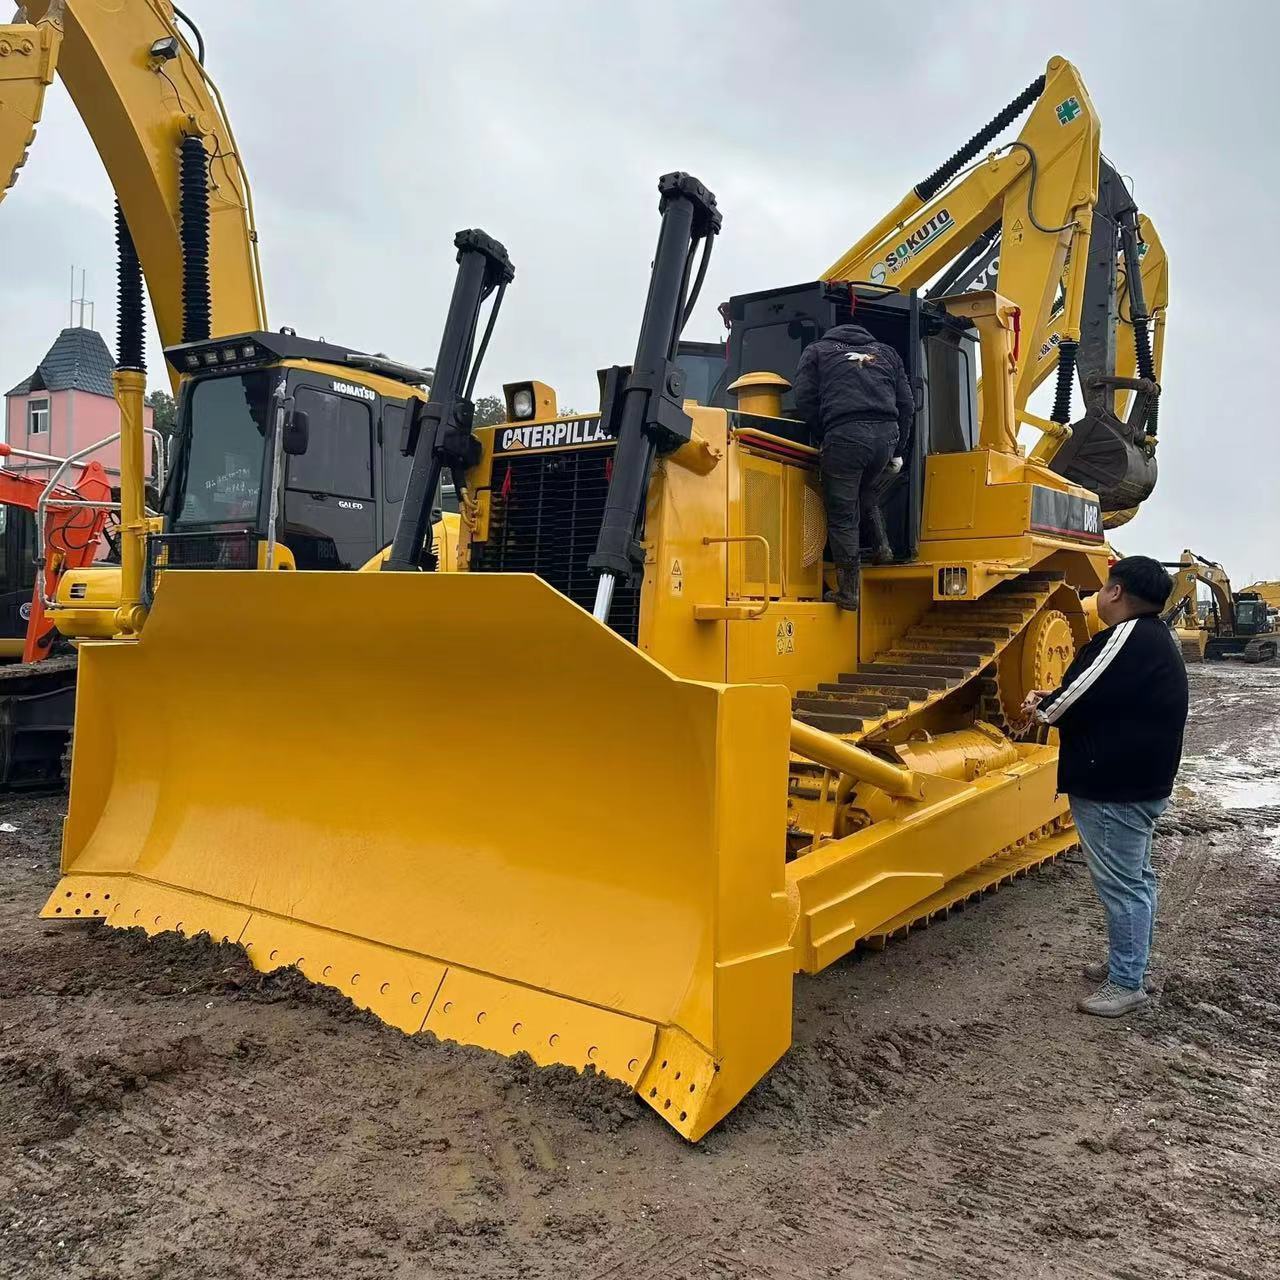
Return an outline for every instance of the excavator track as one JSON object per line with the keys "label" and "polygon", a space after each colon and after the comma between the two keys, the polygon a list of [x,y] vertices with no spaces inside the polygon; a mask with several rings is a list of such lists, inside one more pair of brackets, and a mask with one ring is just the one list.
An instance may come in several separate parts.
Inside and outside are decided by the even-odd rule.
{"label": "excavator track", "polygon": [[[0,665],[0,791],[23,789],[50,789],[66,785],[71,733],[71,710],[79,656],[72,654],[58,654],[41,662]],[[61,711],[50,710],[56,705],[63,707]],[[65,729],[58,724],[65,719]]]}
{"label": "excavator track", "polygon": [[1245,648],[1242,655],[1244,661],[1248,663],[1257,663],[1273,660],[1280,654],[1280,638],[1275,635],[1267,635],[1252,640]]}

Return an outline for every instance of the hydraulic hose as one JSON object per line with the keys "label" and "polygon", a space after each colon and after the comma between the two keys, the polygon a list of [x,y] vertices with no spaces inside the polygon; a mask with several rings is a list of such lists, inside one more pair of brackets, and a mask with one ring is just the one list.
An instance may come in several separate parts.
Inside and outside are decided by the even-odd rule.
{"label": "hydraulic hose", "polygon": [[203,139],[197,136],[187,136],[182,140],[180,156],[180,238],[183,260],[183,342],[204,341],[212,336],[211,316],[209,184],[207,157]]}
{"label": "hydraulic hose", "polygon": [[186,25],[192,33],[195,39],[197,47],[197,60],[202,67],[205,63],[206,51],[203,36],[194,21],[174,4],[173,9],[175,17]]}
{"label": "hydraulic hose", "polygon": [[930,200],[968,163],[1041,96],[1046,84],[1046,77],[1042,75],[1036,79],[949,159],[913,189],[918,198],[924,201]]}

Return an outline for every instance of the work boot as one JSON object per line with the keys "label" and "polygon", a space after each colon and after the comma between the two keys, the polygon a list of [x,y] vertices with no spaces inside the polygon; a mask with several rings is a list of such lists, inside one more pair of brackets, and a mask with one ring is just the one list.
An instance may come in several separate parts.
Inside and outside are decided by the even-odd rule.
{"label": "work boot", "polygon": [[[1103,961],[1085,964],[1082,970],[1084,978],[1092,983],[1099,984],[1109,980],[1109,962]],[[1145,974],[1143,981],[1143,988],[1149,995],[1155,991],[1155,985],[1149,974]]]}
{"label": "work boot", "polygon": [[1144,989],[1132,990],[1119,986],[1108,979],[1093,994],[1080,1000],[1077,1006],[1081,1012],[1100,1017],[1115,1018],[1144,1009],[1151,1002]]}
{"label": "work boot", "polygon": [[857,611],[859,604],[860,582],[859,565],[836,564],[837,587],[835,591],[826,593],[825,600],[836,603],[840,609],[847,611]]}
{"label": "work boot", "polygon": [[889,541],[883,511],[877,502],[872,502],[867,509],[867,521],[873,534],[873,547],[870,557],[873,564],[880,565],[892,563],[895,557]]}

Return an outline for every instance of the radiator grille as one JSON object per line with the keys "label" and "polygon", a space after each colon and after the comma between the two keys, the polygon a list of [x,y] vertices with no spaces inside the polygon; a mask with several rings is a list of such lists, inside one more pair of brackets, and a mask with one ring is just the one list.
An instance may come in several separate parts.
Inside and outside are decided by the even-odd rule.
{"label": "radiator grille", "polygon": [[782,473],[780,467],[771,464],[767,469],[761,466],[744,466],[742,473],[744,505],[744,530],[746,534],[763,536],[768,542],[768,553],[756,540],[746,544],[745,577],[744,586],[765,593],[771,582],[775,584],[780,570],[779,551],[781,544]]}
{"label": "radiator grille", "polygon": [[253,531],[201,531],[197,532],[148,536],[146,562],[148,596],[154,593],[155,574],[158,569],[255,569],[258,564],[259,535]]}
{"label": "radiator grille", "polygon": [[[597,575],[588,569],[588,559],[594,553],[602,522],[613,448],[597,448],[548,453],[519,454],[495,459],[492,475],[492,501],[489,540],[473,549],[472,568],[480,571],[533,573],[589,611],[594,605]],[[610,627],[632,643],[638,642],[639,584],[617,587],[610,615]]]}

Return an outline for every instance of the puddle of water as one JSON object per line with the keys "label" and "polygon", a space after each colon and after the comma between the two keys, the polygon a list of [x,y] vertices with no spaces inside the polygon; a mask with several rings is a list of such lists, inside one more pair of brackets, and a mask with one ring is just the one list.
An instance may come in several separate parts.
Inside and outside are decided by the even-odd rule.
{"label": "puddle of water", "polygon": [[1211,754],[1185,757],[1177,780],[1197,797],[1226,809],[1238,809],[1280,806],[1280,760],[1269,754],[1257,760],[1245,760],[1233,755]]}

